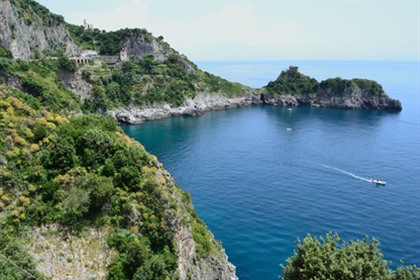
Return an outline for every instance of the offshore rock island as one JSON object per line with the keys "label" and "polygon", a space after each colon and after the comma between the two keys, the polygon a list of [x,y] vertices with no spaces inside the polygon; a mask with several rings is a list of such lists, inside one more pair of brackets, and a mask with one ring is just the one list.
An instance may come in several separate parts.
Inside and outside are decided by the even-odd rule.
{"label": "offshore rock island", "polygon": [[379,84],[374,81],[330,79],[320,83],[299,73],[295,66],[283,72],[277,80],[260,89],[255,89],[223,79],[201,70],[186,57],[170,47],[163,37],[155,37],[144,29],[124,29],[113,32],[101,31],[87,24],[79,26],[66,23],[61,16],[50,13],[48,9],[31,0],[2,0],[0,6],[0,255],[0,276],[9,279],[26,279],[28,273],[40,279],[236,279],[235,268],[228,260],[223,248],[199,218],[192,205],[190,195],[179,188],[163,166],[137,142],[124,135],[115,120],[132,123],[178,115],[197,115],[209,110],[229,108],[254,104],[323,106],[339,108],[401,110],[401,103],[386,96]]}

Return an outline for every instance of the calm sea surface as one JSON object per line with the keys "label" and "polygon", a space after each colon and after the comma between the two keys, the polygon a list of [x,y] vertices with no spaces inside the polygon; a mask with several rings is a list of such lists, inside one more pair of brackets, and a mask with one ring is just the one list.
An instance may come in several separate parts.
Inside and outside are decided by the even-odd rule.
{"label": "calm sea surface", "polygon": [[[199,117],[180,117],[150,122],[137,126],[123,126],[125,132],[142,143],[146,149],[157,156],[181,187],[191,192],[196,210],[217,238],[222,241],[230,260],[236,266],[239,279],[277,279],[281,272],[280,263],[293,254],[296,236],[303,237],[308,233],[318,236],[331,231],[338,232],[344,240],[361,239],[366,235],[379,239],[385,258],[391,260],[395,268],[401,259],[407,264],[420,264],[420,161],[419,62],[287,62],[198,62],[198,66],[211,73],[255,87],[263,86],[291,64],[300,66],[300,71],[319,80],[331,77],[376,79],[391,97],[402,100],[403,111],[399,113],[370,110],[345,110],[299,107],[290,112],[284,107],[259,106],[211,112]],[[387,182],[387,187],[378,187],[365,180],[376,177]]]}

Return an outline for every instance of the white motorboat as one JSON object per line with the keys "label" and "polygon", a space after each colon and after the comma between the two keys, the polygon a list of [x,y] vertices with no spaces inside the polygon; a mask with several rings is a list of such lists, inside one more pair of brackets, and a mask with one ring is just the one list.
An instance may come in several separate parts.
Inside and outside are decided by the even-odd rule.
{"label": "white motorboat", "polygon": [[384,186],[386,185],[386,182],[384,181],[379,180],[375,179],[373,179],[369,180],[369,181],[377,185]]}

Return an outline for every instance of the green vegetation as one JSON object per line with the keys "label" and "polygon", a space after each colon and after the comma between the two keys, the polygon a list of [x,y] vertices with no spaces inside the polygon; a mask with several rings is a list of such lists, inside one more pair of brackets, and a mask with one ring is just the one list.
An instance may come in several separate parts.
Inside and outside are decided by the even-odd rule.
{"label": "green vegetation", "polygon": [[5,75],[15,77],[20,80],[22,91],[14,93],[35,109],[41,108],[41,105],[52,112],[60,112],[64,114],[80,110],[81,103],[78,96],[64,86],[60,79],[60,71],[66,71],[73,70],[75,66],[73,62],[70,61],[66,58],[62,57],[58,60],[24,61],[14,61],[6,60],[0,61],[0,74],[2,71]]}
{"label": "green vegetation", "polygon": [[176,106],[180,106],[188,98],[193,98],[200,92],[220,92],[229,96],[240,95],[243,91],[243,86],[237,83],[231,83],[221,78],[199,70],[195,65],[180,56],[176,54],[172,54],[165,61],[158,61],[152,56],[147,56],[143,58],[133,59],[122,64],[122,67],[103,68],[105,72],[98,72],[94,70],[90,66],[86,66],[84,70],[86,81],[92,84],[93,88],[91,98],[87,99],[83,106],[84,112],[102,112],[112,108],[133,106],[141,106],[166,103]]}
{"label": "green vegetation", "polygon": [[0,60],[1,58],[5,58],[9,59],[13,58],[12,53],[10,51],[0,47]]}
{"label": "green vegetation", "polygon": [[[7,67],[8,71],[14,70],[26,83],[23,87],[27,93],[0,84],[0,236],[6,238],[0,240],[0,254],[3,250],[13,260],[17,259],[8,250],[13,247],[17,256],[24,250],[16,248],[15,240],[25,228],[54,223],[77,233],[87,227],[111,226],[113,233],[107,243],[118,252],[109,268],[109,279],[167,279],[172,277],[177,265],[174,243],[174,232],[170,225],[179,206],[172,196],[174,192],[183,192],[162,175],[161,167],[156,158],[147,153],[139,143],[124,135],[114,119],[97,115],[85,115],[69,119],[55,112],[63,112],[65,105],[51,98],[43,96],[45,88],[41,82],[51,82],[53,69],[59,70],[60,61],[29,63],[12,63]],[[193,237],[197,244],[197,256],[203,257],[220,248],[209,232],[192,207],[186,192],[182,195],[193,231]],[[37,276],[32,260],[27,255],[17,263]],[[20,275],[19,269],[11,266],[1,272],[5,275]],[[54,112],[44,109],[43,103],[50,105]],[[20,73],[22,68],[32,75]],[[0,268],[6,265],[0,258]],[[63,99],[70,97],[64,94]]]}
{"label": "green vegetation", "polygon": [[[19,243],[12,239],[6,236],[0,236],[0,279],[5,280],[30,280],[36,278],[41,280],[46,278],[36,271],[35,265],[32,259],[28,255]],[[19,266],[20,268],[15,267]]]}
{"label": "green vegetation", "polygon": [[347,280],[350,279],[386,279],[411,280],[420,279],[420,269],[415,266],[401,267],[393,272],[388,266],[389,262],[383,260],[383,256],[379,248],[379,242],[374,239],[365,239],[352,242],[340,242],[339,234],[334,235],[330,233],[324,237],[317,238],[309,235],[301,242],[298,238],[295,253],[293,256],[287,259],[287,266],[281,265],[283,269],[283,275],[281,279],[339,279]]}
{"label": "green vegetation", "polygon": [[309,77],[298,72],[298,68],[290,66],[287,71],[282,71],[279,77],[274,81],[269,82],[266,87],[269,94],[278,94],[282,95],[286,94],[297,95],[305,95],[309,94],[314,93],[319,89],[319,83],[314,79]]}
{"label": "green vegetation", "polygon": [[[166,178],[161,175],[161,168],[155,157],[148,154],[140,144],[124,135],[114,119],[93,115],[68,119],[44,109],[36,110],[15,96],[24,96],[22,92],[1,85],[0,94],[0,216],[0,235],[13,241],[25,227],[51,223],[58,223],[67,228],[78,231],[87,226],[96,227],[107,225],[112,226],[115,233],[109,238],[109,245],[119,252],[109,270],[110,279],[163,279],[170,278],[176,267],[176,254],[173,242],[174,233],[170,226],[173,217],[171,213],[177,209],[177,203],[171,197],[171,192],[180,192],[179,188],[170,188]],[[28,256],[20,261],[29,269],[33,269],[33,265]],[[1,243],[0,249],[5,250],[14,244]],[[13,274],[18,271],[11,267]]]}
{"label": "green vegetation", "polygon": [[346,92],[352,92],[356,87],[364,91],[373,96],[386,96],[382,86],[375,81],[363,79],[355,79],[349,80],[338,78],[332,78],[322,81],[319,83],[314,79],[300,73],[297,67],[290,66],[288,70],[282,71],[279,77],[274,81],[269,82],[266,87],[268,94],[273,95],[277,94],[282,95],[299,95],[318,94],[342,97],[348,93]]}
{"label": "green vegetation", "polygon": [[90,30],[92,29],[85,30],[84,26],[80,26],[69,24],[66,25],[72,37],[79,46],[84,49],[98,50],[100,54],[105,55],[118,55],[122,47],[121,45],[125,40],[132,36],[143,36],[147,40],[151,41],[154,37],[144,29],[135,28],[137,29],[129,29],[127,28],[116,31],[109,32],[101,31],[97,29]]}
{"label": "green vegetation", "polygon": [[345,95],[345,89],[351,89],[355,87],[366,90],[373,96],[384,96],[385,94],[382,86],[375,81],[363,79],[357,79],[347,80],[343,79],[336,77],[338,78],[332,78],[325,80],[320,83],[320,88],[322,91],[331,93],[337,96],[341,96]]}

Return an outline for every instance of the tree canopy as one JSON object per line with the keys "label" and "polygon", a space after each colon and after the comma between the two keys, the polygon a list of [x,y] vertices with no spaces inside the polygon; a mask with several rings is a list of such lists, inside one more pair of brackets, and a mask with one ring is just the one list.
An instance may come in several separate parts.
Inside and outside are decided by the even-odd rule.
{"label": "tree canopy", "polygon": [[327,233],[326,237],[315,238],[308,234],[303,241],[297,239],[294,255],[287,259],[287,265],[281,265],[283,272],[281,279],[285,280],[306,279],[347,279],[372,279],[409,280],[420,279],[420,269],[415,266],[400,267],[395,271],[389,268],[390,262],[383,259],[383,255],[379,247],[379,241],[373,238],[369,239],[367,236],[364,240],[360,240],[349,242],[341,242],[338,234]]}

